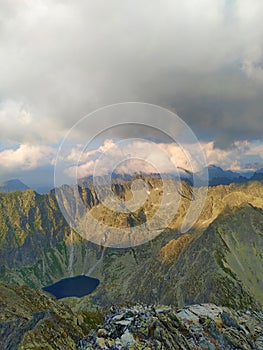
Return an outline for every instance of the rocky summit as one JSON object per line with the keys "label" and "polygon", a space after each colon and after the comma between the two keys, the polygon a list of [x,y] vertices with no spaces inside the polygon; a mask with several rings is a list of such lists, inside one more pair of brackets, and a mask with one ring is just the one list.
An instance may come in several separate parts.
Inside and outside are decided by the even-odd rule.
{"label": "rocky summit", "polygon": [[258,349],[263,349],[263,312],[257,313],[251,310],[244,312],[235,311],[225,307],[219,307],[213,304],[197,304],[180,309],[167,306],[155,306],[137,305],[119,308],[112,307],[109,314],[105,318],[104,323],[95,330],[91,331],[88,336],[80,340],[77,348],[82,350],[93,349],[146,349],[170,349],[193,350],[205,349],[210,350]]}

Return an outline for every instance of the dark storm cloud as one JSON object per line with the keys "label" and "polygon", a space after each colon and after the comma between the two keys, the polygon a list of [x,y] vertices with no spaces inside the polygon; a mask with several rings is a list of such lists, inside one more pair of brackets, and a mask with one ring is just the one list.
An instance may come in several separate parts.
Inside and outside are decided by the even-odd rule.
{"label": "dark storm cloud", "polygon": [[0,136],[2,140],[13,140],[19,143],[56,142],[81,117],[95,109],[108,104],[126,101],[141,101],[157,104],[175,111],[203,138],[215,137],[217,146],[226,147],[236,140],[261,138],[263,130],[262,115],[263,72],[262,67],[263,49],[262,45],[263,29],[262,18],[263,4],[261,0],[225,1],[221,0],[155,1],[106,0],[88,1],[61,1],[5,0],[1,2],[0,43],[1,47],[0,86]]}

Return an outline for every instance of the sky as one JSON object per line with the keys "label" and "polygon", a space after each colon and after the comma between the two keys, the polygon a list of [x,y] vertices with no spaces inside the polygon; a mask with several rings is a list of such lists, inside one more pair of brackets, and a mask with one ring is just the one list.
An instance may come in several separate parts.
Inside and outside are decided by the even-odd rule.
{"label": "sky", "polygon": [[[263,167],[263,24],[262,20],[263,4],[262,0],[153,0],[84,0],[73,1],[65,0],[1,0],[0,6],[0,181],[16,177],[31,185],[45,185],[53,182],[53,171],[59,146],[69,129],[83,117],[97,109],[108,105],[133,101],[157,105],[175,112],[193,130],[204,150],[208,164],[215,164],[231,170],[259,169]],[[86,153],[80,168],[81,174],[89,173],[105,145],[116,144],[119,137],[113,131],[97,143],[97,149]],[[180,151],[173,141],[159,139],[158,141],[171,159],[176,158],[176,166],[187,167],[185,159],[181,161]],[[84,130],[79,129],[72,143],[68,156],[73,154],[74,150],[81,149],[93,132],[93,128]],[[151,150],[151,143],[147,141],[152,135],[150,130],[144,133],[144,148]],[[138,161],[129,165],[133,171],[138,168]],[[67,175],[72,174],[72,165],[68,166]],[[100,126],[100,117],[96,121]]]}

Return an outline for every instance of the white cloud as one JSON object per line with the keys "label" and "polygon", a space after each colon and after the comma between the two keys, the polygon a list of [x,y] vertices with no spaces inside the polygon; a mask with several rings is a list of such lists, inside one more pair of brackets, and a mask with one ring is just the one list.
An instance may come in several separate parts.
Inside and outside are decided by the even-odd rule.
{"label": "white cloud", "polygon": [[36,168],[47,164],[51,164],[54,162],[54,158],[56,154],[56,150],[50,147],[46,146],[35,145],[25,144],[21,144],[15,149],[7,149],[3,150],[0,154],[1,173],[13,171],[22,171],[36,169]]}
{"label": "white cloud", "polygon": [[[162,154],[153,152],[153,143],[148,141],[132,141],[126,144],[125,148],[112,140],[106,140],[104,145],[95,150],[81,153],[82,147],[75,149],[71,153],[70,160],[75,161],[75,165],[69,167],[66,171],[70,177],[75,177],[76,175],[80,178],[93,174],[95,167],[99,165],[100,158],[104,153],[107,167],[99,169],[104,173],[114,171],[121,174],[125,173],[148,172],[174,173],[178,169],[182,168],[191,171],[195,172],[195,159],[191,160],[177,144],[173,143],[161,143],[157,145],[164,151]],[[263,144],[258,142],[240,141],[234,143],[229,149],[217,149],[213,141],[202,143],[202,147],[206,156],[207,161],[207,165],[217,165],[223,168],[237,171],[250,169],[257,170],[260,165],[263,166]],[[115,159],[123,155],[129,155],[126,160],[119,164],[117,168],[114,168],[115,164]],[[144,159],[135,157],[140,149],[143,149]],[[168,157],[170,162],[166,161]]]}
{"label": "white cloud", "polygon": [[263,167],[263,146],[262,142],[237,141],[229,148],[224,150],[216,148],[214,142],[204,143],[202,145],[204,149],[207,159],[208,164],[214,164],[219,166],[225,169],[236,170],[236,171],[243,170],[256,170],[260,167]]}
{"label": "white cloud", "polygon": [[[125,146],[113,140],[106,140],[103,145],[95,149],[81,153],[84,145],[78,145],[69,152],[69,157],[65,159],[64,168],[68,177],[75,178],[76,174],[81,178],[93,174],[95,166],[102,166],[98,169],[103,173],[115,170],[115,172],[122,174],[143,172],[148,173],[163,173],[174,172],[180,168],[192,171],[195,171],[195,160],[191,161],[180,147],[174,143],[161,143],[153,145],[150,141],[138,140],[125,143]],[[0,151],[0,177],[7,178],[14,174],[18,177],[24,173],[31,172],[31,179],[34,171],[38,171],[42,166],[50,166],[50,175],[52,179],[52,168],[55,164],[57,153],[56,148],[43,145],[25,144],[20,144],[19,146],[6,149]],[[208,165],[214,164],[220,166],[225,169],[229,169],[238,171],[247,169],[256,170],[263,166],[263,143],[259,141],[252,142],[248,141],[237,141],[229,149],[222,149],[216,148],[214,142],[203,142],[201,145],[205,153]],[[124,160],[115,167],[116,159]],[[104,162],[99,164],[99,159],[101,155]],[[104,159],[103,155],[107,155]]]}

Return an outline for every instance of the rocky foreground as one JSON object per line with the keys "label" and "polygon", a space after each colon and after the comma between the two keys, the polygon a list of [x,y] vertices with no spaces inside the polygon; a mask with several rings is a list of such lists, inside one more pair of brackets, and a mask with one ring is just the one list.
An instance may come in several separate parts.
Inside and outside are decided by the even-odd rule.
{"label": "rocky foreground", "polygon": [[36,291],[26,286],[17,287],[5,285],[0,283],[0,350],[14,350],[18,349],[25,350],[33,350],[37,349],[48,350],[76,350],[76,344],[80,338],[85,336],[89,331],[97,326],[103,320],[99,313],[95,313],[83,311],[75,313],[65,304],[61,303],[46,293],[40,291]]}
{"label": "rocky foreground", "polygon": [[184,350],[189,349],[195,350],[202,349],[214,350],[219,349],[263,349],[263,312],[250,309],[246,311],[238,311],[225,307],[219,307],[212,304],[197,304],[181,308],[165,306],[138,304],[122,307],[111,307],[103,316],[101,312],[88,311],[89,305],[83,303],[79,312],[73,306],[69,307],[66,299],[59,301],[48,294],[40,291],[36,291],[26,286],[17,287],[0,284],[0,349],[7,350],[23,349],[27,350],[44,349],[56,350],[119,349],[180,349]]}
{"label": "rocky foreground", "polygon": [[234,311],[228,308],[222,307],[218,307],[213,304],[200,304],[186,307],[182,309],[177,309],[170,307],[163,307],[139,305],[129,307],[117,308],[112,307],[103,324],[80,341],[77,348],[82,350],[91,349],[169,349],[193,350],[204,349],[213,350],[220,349],[225,350],[244,349],[263,349],[263,313],[251,311],[242,312]]}

